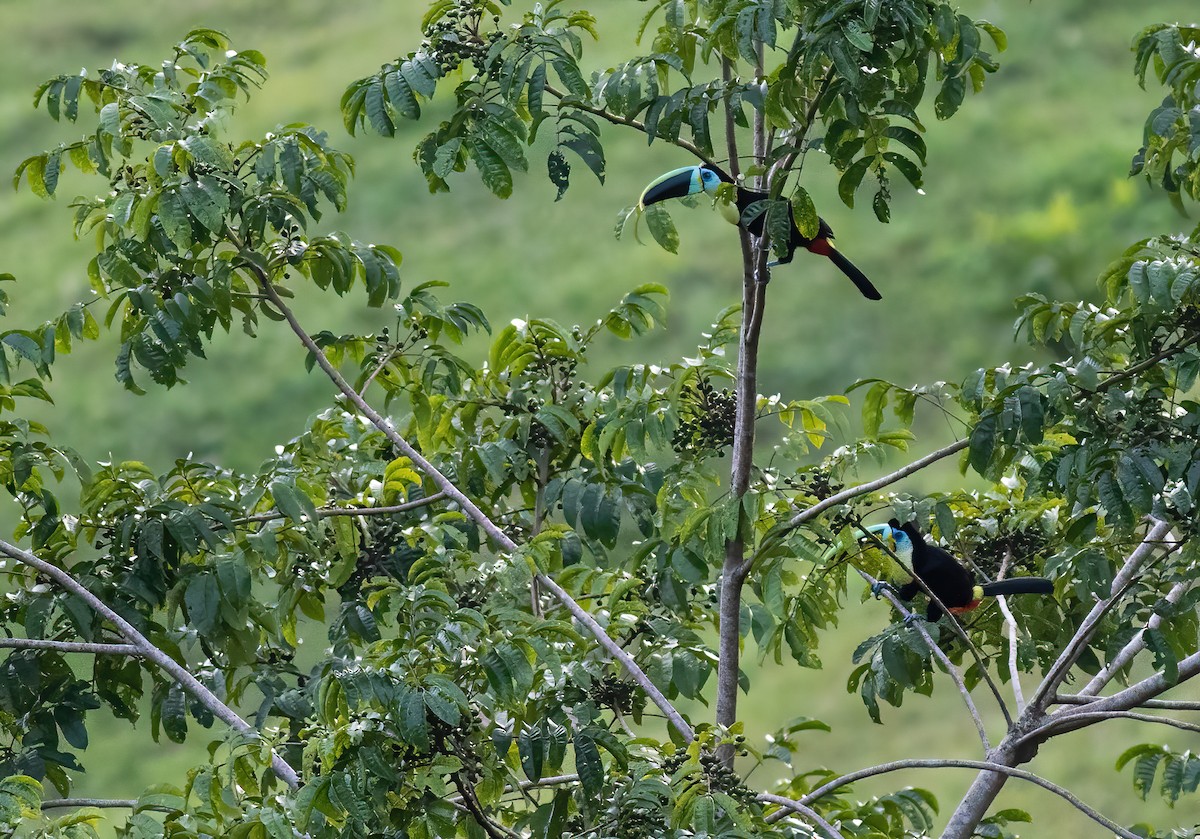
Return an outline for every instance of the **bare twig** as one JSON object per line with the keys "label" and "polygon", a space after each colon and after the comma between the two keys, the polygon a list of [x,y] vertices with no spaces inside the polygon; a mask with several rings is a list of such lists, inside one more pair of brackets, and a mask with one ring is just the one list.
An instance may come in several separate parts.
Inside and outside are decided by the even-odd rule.
{"label": "bare twig", "polygon": [[[927,768],[969,768],[1014,777],[1031,782],[1063,798],[1078,810],[1124,839],[1139,839],[1139,837],[1107,818],[1083,802],[1068,790],[1028,771],[993,762],[958,759],[906,759],[878,765],[847,774],[825,784],[800,799],[799,803],[808,805],[840,787],[867,778],[899,770]],[[781,813],[775,813],[767,817],[768,822],[777,821]]]}
{"label": "bare twig", "polygon": [[[183,689],[218,718],[235,730],[249,737],[260,739],[262,735],[215,695],[188,670],[153,644],[149,639],[66,571],[6,541],[0,540],[0,553],[37,570],[77,596],[99,615],[113,625],[120,635],[140,651],[141,656],[152,662],[178,682]],[[272,750],[272,767],[276,775],[294,790],[299,784],[299,775],[276,751]]]}
{"label": "bare twig", "polygon": [[34,639],[8,638],[0,638],[0,649],[18,649],[51,650],[63,653],[75,653],[108,654],[134,656],[140,656],[144,653],[138,646],[131,644],[74,642]]}
{"label": "bare twig", "polygon": [[[318,508],[317,513],[319,519],[333,517],[364,517],[400,514],[441,501],[447,497],[445,492],[438,492],[425,497],[395,505],[375,507],[330,507]],[[235,524],[266,522],[286,518],[285,514],[278,511],[251,515],[234,520]]]}
{"label": "bare twig", "polygon": [[66,798],[65,798],[44,800],[41,804],[41,810],[90,807],[101,809],[138,809],[144,811],[148,810],[167,813],[177,812],[176,808],[162,805],[148,804],[139,806],[137,799]]}
{"label": "bare twig", "polygon": [[967,448],[969,440],[963,439],[933,452],[893,472],[871,481],[852,487],[830,496],[793,516],[787,523],[771,533],[756,552],[747,561],[747,572],[751,571],[754,565],[767,548],[774,546],[781,539],[802,525],[829,509],[897,482],[925,468],[935,462]]}
{"label": "bare twig", "polygon": [[[640,132],[648,134],[645,124],[639,120],[625,117],[571,96],[552,85],[548,84],[544,88],[545,92],[553,96],[568,107],[572,107],[599,117],[613,124],[630,127]],[[682,137],[672,140],[664,138],[664,141],[688,151],[705,163],[715,167],[715,163],[712,158],[696,145]]]}
{"label": "bare twig", "polygon": [[816,825],[831,839],[844,839],[844,835],[830,824],[814,810],[806,805],[792,799],[770,793],[761,793],[756,797],[759,802],[775,804],[784,809],[778,813],[794,812]]}
{"label": "bare twig", "polygon": [[1090,711],[1085,706],[1083,710],[1051,717],[1043,727],[1018,741],[1030,739],[1041,740],[1048,736],[1077,730],[1092,724],[1113,719],[1129,719],[1142,722],[1161,724],[1192,732],[1200,732],[1200,724],[1187,723],[1167,717],[1118,710],[1108,711]]}
{"label": "bare twig", "polygon": [[[449,479],[397,432],[392,423],[369,404],[353,389],[303,327],[275,289],[264,269],[248,259],[244,264],[254,274],[273,305],[285,318],[293,332],[314,358],[317,364],[340,392],[407,457],[451,500],[502,550],[517,554],[521,548]],[[625,650],[612,639],[592,616],[588,613],[559,585],[544,573],[534,575],[542,587],[550,591],[596,639],[609,655],[616,659],[683,737],[690,741],[694,736],[692,728]],[[232,243],[241,250],[242,245],[235,233],[227,228],[227,235]]]}
{"label": "bare twig", "polygon": [[[1200,702],[1180,700],[1170,700],[1148,699],[1135,706],[1141,708],[1186,711],[1200,711]],[[1104,697],[1063,694],[1056,694],[1053,700],[1053,704],[1072,705],[1081,705],[1085,706],[1100,701]]]}
{"label": "bare twig", "polygon": [[996,601],[1006,623],[1009,641],[1009,650],[1008,663],[1010,674],[1010,679],[1018,715],[1023,714],[1026,707],[1026,704],[1020,680],[1020,671],[1018,667],[1018,654],[1017,650],[1018,636],[1018,627],[1014,616],[1010,609],[1004,596],[996,596]]}

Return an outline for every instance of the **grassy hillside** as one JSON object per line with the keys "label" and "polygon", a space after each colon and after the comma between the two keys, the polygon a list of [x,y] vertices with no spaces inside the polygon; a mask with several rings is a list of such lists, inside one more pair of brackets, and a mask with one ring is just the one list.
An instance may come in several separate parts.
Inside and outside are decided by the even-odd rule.
{"label": "grassy hillside", "polygon": [[[995,21],[1011,36],[1001,72],[947,124],[926,113],[930,162],[924,197],[898,187],[892,225],[880,225],[865,207],[851,212],[835,198],[832,176],[814,154],[805,175],[841,246],[876,282],[886,299],[868,304],[825,263],[802,258],[777,272],[766,321],[760,388],[797,397],[840,391],[860,377],[879,376],[905,383],[960,379],[977,366],[1030,359],[1027,349],[1011,345],[1012,298],[1030,289],[1061,298],[1094,294],[1094,277],[1127,243],[1161,230],[1187,226],[1141,183],[1125,178],[1145,117],[1160,95],[1136,88],[1129,39],[1145,23],[1196,14],[1193,2],[1060,0],[1035,3],[965,2],[967,13]],[[0,171],[11,171],[23,157],[78,133],[34,113],[29,100],[35,84],[58,72],[106,65],[115,58],[153,63],[191,26],[213,26],[266,53],[273,78],[237,118],[237,130],[256,133],[296,120],[321,126],[359,162],[349,213],[328,223],[361,239],[394,244],[404,252],[404,281],[448,280],[452,294],[481,304],[495,325],[530,313],[569,322],[589,322],[637,282],[663,281],[672,291],[670,328],[633,346],[612,342],[597,362],[669,360],[689,351],[719,309],[737,300],[736,248],[725,222],[703,208],[674,214],[684,240],[679,257],[611,236],[616,215],[659,171],[690,162],[681,152],[609,131],[609,176],[603,188],[577,166],[573,187],[558,204],[540,166],[518,180],[513,200],[502,202],[487,194],[471,173],[454,181],[452,194],[431,196],[410,157],[419,129],[392,140],[344,134],[337,108],[344,84],[414,46],[421,3],[220,0],[83,3],[59,0],[19,4],[1,5],[5,36],[0,61]],[[160,466],[189,452],[250,469],[328,400],[327,383],[304,372],[302,353],[287,333],[265,322],[261,341],[223,337],[191,372],[192,386],[136,397],[120,390],[112,377],[111,352],[67,357],[55,369],[55,408],[39,413],[65,441],[93,458],[136,457]],[[871,726],[857,698],[844,693],[851,649],[887,616],[873,603],[850,612],[828,640],[822,672],[765,665],[744,714],[764,731],[795,715],[817,716],[834,726],[833,734],[810,734],[811,758],[843,771],[902,756],[976,756],[973,731],[951,691],[885,711],[886,728]],[[103,186],[71,172],[52,203],[22,192],[0,191],[0,270],[17,274],[12,320],[49,316],[87,292],[85,268],[92,244],[71,240],[69,198]],[[1138,733],[1112,724],[1045,749],[1030,768],[1069,786],[1120,821],[1163,810],[1136,800],[1127,779],[1111,772],[1109,758]],[[122,797],[175,773],[186,755],[142,740],[137,752],[93,766],[81,793]],[[1051,816],[1030,835],[1095,835],[1088,824],[1045,792],[1012,783],[1001,802]],[[299,310],[311,330],[369,329],[385,324],[384,315],[351,302],[336,307],[305,293]],[[615,61],[631,48],[631,22],[643,7],[600,1],[603,59]],[[948,808],[971,780],[970,772],[910,775],[911,782],[936,790]],[[922,448],[945,443],[952,431],[930,418]],[[125,724],[100,726],[93,739],[119,747]],[[949,468],[937,479],[960,480]]]}

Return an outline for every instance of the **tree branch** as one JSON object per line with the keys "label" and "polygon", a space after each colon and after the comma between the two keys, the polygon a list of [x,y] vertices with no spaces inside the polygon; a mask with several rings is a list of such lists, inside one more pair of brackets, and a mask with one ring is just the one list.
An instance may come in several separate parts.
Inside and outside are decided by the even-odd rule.
{"label": "tree branch", "polygon": [[[511,553],[520,553],[520,547],[450,480],[396,431],[392,423],[372,407],[353,389],[303,327],[275,289],[265,271],[256,263],[246,260],[244,264],[253,272],[272,304],[284,317],[292,330],[336,388],[419,469],[428,476],[445,496],[456,503],[471,520],[500,548]],[[638,665],[565,590],[543,572],[535,575],[541,586],[549,590],[627,672],[687,741],[695,737],[692,728]],[[230,241],[241,250],[242,245],[235,233],[226,228]]]}
{"label": "tree branch", "polygon": [[[1125,647],[1106,664],[1078,693],[1082,696],[1095,696],[1114,678],[1116,674],[1130,663],[1146,647],[1145,632],[1138,634],[1127,643]],[[1176,604],[1191,585],[1191,580],[1176,583],[1164,598],[1168,603]],[[1151,630],[1156,629],[1162,624],[1162,616],[1155,612],[1147,622],[1145,628]]]}
{"label": "tree branch", "polygon": [[[122,636],[139,650],[141,656],[152,662],[173,678],[191,695],[218,718],[240,733],[261,740],[262,735],[214,694],[189,671],[157,647],[143,634],[66,571],[4,540],[0,540],[0,553],[37,570],[77,596],[103,618],[111,623]],[[293,790],[299,786],[299,774],[272,748],[272,766],[274,773]]]}
{"label": "tree branch", "polygon": [[775,804],[785,809],[778,812],[791,811],[810,821],[821,829],[832,839],[844,839],[843,834],[831,825],[814,810],[796,800],[766,792],[757,795],[757,800],[761,802]]}
{"label": "tree branch", "polygon": [[[767,284],[757,282],[757,263],[765,260],[764,240],[753,242],[747,229],[739,224],[738,229],[742,255],[742,319],[740,327],[735,390],[736,409],[731,462],[730,494],[739,503],[748,490],[753,463],[757,398],[757,362]],[[740,625],[746,544],[739,534],[726,541],[718,608],[718,665],[715,719],[717,725],[727,727],[736,723],[741,645]],[[730,103],[725,101],[727,148],[731,161],[738,159],[737,134],[729,127],[734,123]],[[717,753],[723,764],[732,768],[735,750],[729,743],[718,747]],[[756,119],[753,136],[756,163],[761,162],[762,124]],[[732,77],[732,61],[722,58],[723,77]],[[739,508],[738,521],[740,534],[744,511]]]}
{"label": "tree branch", "polygon": [[[927,768],[967,768],[997,773],[1031,782],[1063,798],[1078,810],[1124,839],[1139,839],[1139,837],[1104,816],[1080,800],[1068,790],[1033,773],[1021,769],[987,761],[956,759],[906,759],[878,765],[847,774],[825,784],[800,799],[799,803],[808,805],[840,787],[867,778],[899,770]],[[781,814],[776,812],[767,817],[768,822],[777,821]]]}
{"label": "tree branch", "polygon": [[826,510],[899,481],[908,476],[925,468],[935,462],[967,448],[969,440],[963,439],[933,452],[893,472],[871,481],[852,487],[830,496],[793,516],[787,523],[771,533],[756,552],[747,561],[747,575],[751,570],[765,550],[806,522],[815,518]]}
{"label": "tree branch", "polygon": [[[1168,700],[1148,699],[1133,707],[1156,709],[1187,711],[1200,711],[1200,702],[1177,700]],[[1086,706],[1099,701],[1104,697],[1056,694],[1053,700],[1054,704],[1071,705],[1079,705]]]}
{"label": "tree branch", "polygon": [[1170,529],[1169,522],[1156,521],[1136,549],[1132,552],[1111,584],[1110,597],[1096,603],[1038,687],[1031,701],[1031,707],[1042,711],[1063,681],[1102,620],[1129,584],[1133,582],[1140,568]]}
{"label": "tree branch", "polygon": [[1106,711],[1092,711],[1085,706],[1082,710],[1066,714],[1050,717],[1044,726],[1017,741],[1019,743],[1029,739],[1043,740],[1047,737],[1078,730],[1096,723],[1112,719],[1131,719],[1137,721],[1167,725],[1181,730],[1200,733],[1200,724],[1188,723],[1166,717],[1118,710]]}
{"label": "tree branch", "polygon": [[[429,496],[395,505],[378,507],[324,507],[317,510],[318,519],[341,516],[348,517],[361,517],[393,515],[409,511],[435,503],[448,497],[445,492],[438,492]],[[250,515],[234,520],[235,524],[264,522],[286,518],[282,512],[274,511],[267,513]]]}
{"label": "tree branch", "polygon": [[75,642],[34,639],[8,638],[0,638],[0,649],[18,649],[51,650],[63,653],[75,653],[108,654],[132,656],[142,656],[143,652],[138,646],[131,644]]}
{"label": "tree branch", "polygon": [[711,157],[706,154],[695,144],[683,138],[671,139],[650,135],[644,123],[635,119],[615,114],[605,109],[574,98],[550,84],[546,84],[544,88],[545,92],[553,96],[566,106],[575,108],[603,119],[613,124],[627,126],[647,135],[664,141],[690,152],[706,164],[719,169]]}
{"label": "tree branch", "polygon": [[[929,634],[926,628],[917,620],[913,624],[932,653],[939,660],[954,682],[960,693],[974,722],[984,750],[989,751],[991,747],[982,718],[958,670]],[[904,618],[906,622],[913,613],[907,609],[895,594],[886,588],[882,588],[881,593]],[[878,581],[862,569],[855,567],[859,574],[874,589]]]}
{"label": "tree branch", "polygon": [[1140,707],[1153,707],[1146,703],[1162,693],[1197,676],[1200,672],[1200,651],[1179,661],[1176,678],[1169,681],[1161,671],[1123,690],[1105,697],[1098,698],[1080,707],[1060,709],[1049,718],[1055,720],[1072,717],[1076,715],[1098,711],[1126,711]]}
{"label": "tree branch", "polygon": [[169,813],[178,811],[174,808],[162,805],[147,804],[139,806],[137,799],[63,798],[62,798],[46,800],[41,803],[41,810],[45,810],[65,808],[79,808],[90,807],[104,809],[137,809],[141,811],[152,811]]}
{"label": "tree branch", "polygon": [[996,596],[996,601],[1001,612],[1004,617],[1008,632],[1009,644],[1008,664],[1010,673],[1010,682],[1012,687],[1018,715],[1024,714],[1026,704],[1020,680],[1020,671],[1018,667],[1018,655],[1017,651],[1018,633],[1018,627],[1014,616],[1010,609],[1004,596]]}

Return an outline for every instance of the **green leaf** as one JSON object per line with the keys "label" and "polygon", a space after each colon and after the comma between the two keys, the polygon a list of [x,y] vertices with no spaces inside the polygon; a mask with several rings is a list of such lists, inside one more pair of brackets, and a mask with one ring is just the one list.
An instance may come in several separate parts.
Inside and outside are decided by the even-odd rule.
{"label": "green leaf", "polygon": [[980,418],[970,433],[969,452],[969,465],[978,473],[986,476],[995,447],[998,421],[995,414],[988,414]]}
{"label": "green leaf", "polygon": [[181,252],[186,252],[193,243],[191,221],[181,195],[176,190],[168,190],[159,194],[157,204],[157,215],[165,233]]}
{"label": "green leaf", "polygon": [[854,196],[866,173],[874,161],[874,156],[863,156],[850,165],[840,178],[838,186],[838,194],[847,207],[854,208]]}
{"label": "green leaf", "polygon": [[206,228],[213,233],[218,233],[222,230],[229,207],[229,198],[222,187],[221,182],[210,176],[202,176],[198,179],[186,181],[180,186],[180,195],[189,212]]}
{"label": "green leaf", "polygon": [[573,739],[576,767],[584,793],[589,796],[600,796],[603,790],[605,781],[605,774],[599,751],[594,740],[584,732],[576,732]]}
{"label": "green leaf", "polygon": [[808,191],[802,187],[797,187],[791,199],[791,207],[793,220],[797,228],[804,237],[811,239],[816,238],[819,228],[819,219],[815,205]]}
{"label": "green leaf", "polygon": [[645,208],[645,217],[652,236],[661,247],[672,253],[678,253],[679,235],[668,210],[662,204],[658,203]]}
{"label": "green leaf", "polygon": [[473,161],[478,169],[485,184],[497,197],[508,198],[512,192],[513,181],[509,168],[491,146],[475,135],[470,135],[466,141],[467,149]]}

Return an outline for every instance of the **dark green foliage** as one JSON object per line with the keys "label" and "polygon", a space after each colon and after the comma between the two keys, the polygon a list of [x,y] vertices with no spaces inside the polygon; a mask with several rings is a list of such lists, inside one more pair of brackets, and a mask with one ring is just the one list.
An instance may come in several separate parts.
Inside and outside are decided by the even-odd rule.
{"label": "dark green foliage", "polygon": [[[89,275],[107,316],[78,303],[50,323],[0,336],[0,478],[21,506],[18,533],[249,719],[264,737],[216,734],[206,764],[143,795],[122,836],[481,836],[503,829],[540,837],[811,836],[812,823],[769,805],[720,752],[787,768],[770,790],[798,799],[837,775],[809,760],[799,735],[826,725],[802,718],[787,724],[761,753],[734,725],[695,725],[691,742],[665,727],[635,678],[641,672],[669,699],[708,701],[719,663],[713,644],[728,545],[745,547],[747,585],[740,607],[746,649],[812,669],[857,575],[880,559],[859,543],[864,516],[888,507],[974,563],[982,575],[1049,573],[1059,596],[1014,603],[1023,631],[1013,651],[996,609],[974,612],[962,633],[934,636],[975,686],[987,659],[1012,652],[1017,673],[1048,668],[1098,596],[1105,597],[1147,514],[1170,521],[1183,544],[1134,578],[1078,657],[1093,672],[1138,636],[1164,679],[1177,678],[1195,648],[1198,593],[1174,590],[1192,573],[1200,407],[1187,399],[1197,380],[1197,236],[1148,240],[1131,248],[1103,278],[1104,306],[1027,296],[1019,330],[1065,355],[1052,365],[982,369],[959,384],[902,387],[878,380],[863,381],[862,435],[851,430],[843,397],[750,399],[756,419],[778,419],[772,454],[753,462],[745,494],[733,495],[718,457],[732,443],[740,311],[722,311],[691,358],[599,369],[592,349],[600,342],[641,338],[666,324],[667,288],[648,282],[574,325],[532,316],[496,326],[472,303],[442,303],[432,282],[401,289],[398,250],[315,229],[325,213],[343,211],[352,162],[312,126],[290,124],[254,140],[233,139],[233,105],[265,80],[265,59],[211,30],[194,31],[160,65],[118,64],[99,74],[58,77],[37,93],[52,119],[94,122],[84,140],[29,158],[16,178],[47,197],[61,189],[63,162],[107,180],[101,197],[75,200],[76,229],[97,237]],[[919,188],[928,154],[916,108],[932,96],[935,116],[948,118],[995,67],[984,37],[1003,50],[1004,34],[939,2],[651,1],[640,33],[653,50],[596,73],[582,63],[596,24],[589,12],[549,2],[505,24],[506,5],[480,0],[432,2],[417,49],[349,87],[341,104],[346,127],[394,135],[398,121],[445,117],[415,151],[432,191],[473,164],[492,193],[507,198],[536,150],[560,198],[579,162],[604,181],[603,123],[619,125],[707,160],[722,156],[726,115],[738,133],[761,121],[772,140],[743,172],[768,177],[765,228],[778,247],[792,224],[811,231],[817,210],[798,176],[806,152],[821,147],[837,169],[844,202],[874,182],[873,211],[886,221],[894,171]],[[395,304],[386,322],[364,334],[315,333],[306,365],[337,367],[470,502],[449,503],[416,457],[345,400],[313,416],[252,475],[185,457],[161,474],[134,460],[86,466],[17,413],[19,395],[44,401],[56,354],[112,328],[118,335],[117,379],[135,392],[147,380],[170,387],[236,319],[248,334],[292,316],[279,306],[304,282],[345,297],[362,281],[369,308]],[[98,655],[89,674],[54,651],[17,650],[0,661],[0,762],[0,825],[34,822],[48,836],[90,836],[92,815],[54,822],[40,815],[38,778],[67,794],[88,741],[87,713],[103,707],[130,721],[148,707],[151,736],[181,743],[217,726],[214,708],[141,658]],[[986,481],[979,491],[860,495],[800,523],[795,515],[865,479],[887,453],[906,450],[918,405],[930,405],[970,428],[963,463]],[[940,660],[915,628],[895,623],[860,643],[849,685],[878,723],[882,707],[943,684]],[[112,641],[115,633],[86,604],[18,566],[0,612],[5,626],[30,639]],[[931,793],[910,787],[868,798],[842,788],[811,805],[848,836],[930,836],[940,809]],[[1180,108],[1192,106],[1185,30],[1154,29],[1139,42],[1139,74],[1154,62]],[[1127,755],[1144,798],[1161,764],[1167,800],[1195,791],[1194,756],[1146,747]],[[586,626],[531,583],[534,572],[549,575],[635,662],[624,670],[599,651]],[[1170,167],[1179,124],[1152,118],[1145,167]],[[977,835],[998,837],[1027,814],[1006,809],[979,823]],[[672,251],[679,239],[665,210],[647,216],[653,238]],[[297,790],[278,784],[267,744],[300,773]],[[71,510],[51,489],[70,474],[83,488]],[[490,536],[470,507],[478,506],[517,546]]]}

